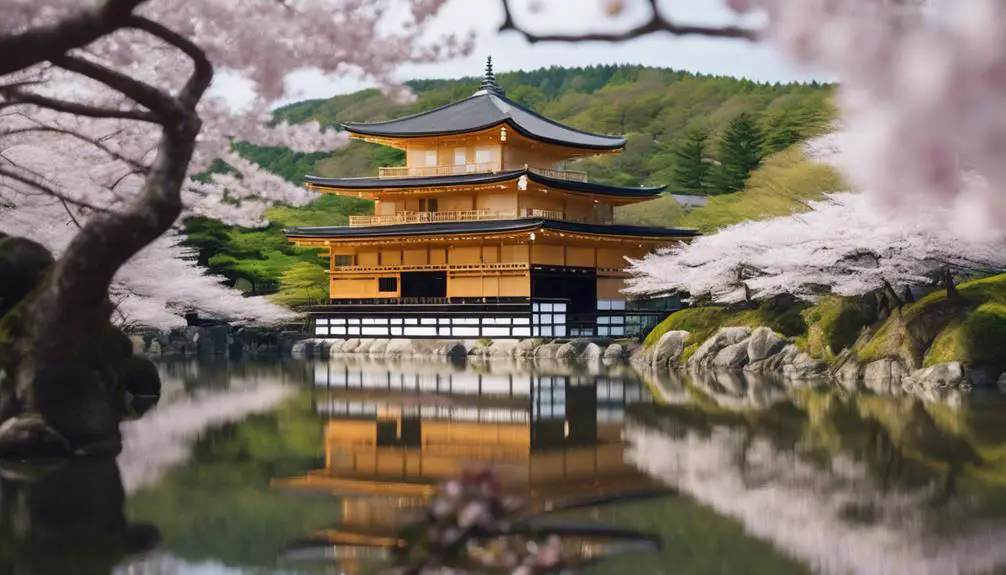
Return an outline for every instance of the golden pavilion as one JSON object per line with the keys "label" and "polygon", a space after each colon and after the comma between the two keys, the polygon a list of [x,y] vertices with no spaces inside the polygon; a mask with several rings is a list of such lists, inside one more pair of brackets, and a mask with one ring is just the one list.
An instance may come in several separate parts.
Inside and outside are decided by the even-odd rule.
{"label": "golden pavilion", "polygon": [[380,168],[377,177],[331,178],[306,176],[306,187],[315,191],[374,200],[374,215],[350,217],[348,226],[286,229],[287,238],[298,245],[324,249],[330,260],[330,303],[313,311],[317,336],[425,337],[508,337],[627,336],[649,327],[661,314],[637,309],[622,295],[628,257],[638,258],[654,248],[695,237],[696,231],[614,224],[613,208],[656,198],[666,187],[621,187],[589,181],[585,172],[569,169],[568,163],[584,157],[621,152],[627,141],[622,137],[589,133],[554,122],[507,98],[497,83],[490,58],[479,89],[468,98],[410,116],[383,122],[342,124],[351,137],[406,151],[406,166]]}

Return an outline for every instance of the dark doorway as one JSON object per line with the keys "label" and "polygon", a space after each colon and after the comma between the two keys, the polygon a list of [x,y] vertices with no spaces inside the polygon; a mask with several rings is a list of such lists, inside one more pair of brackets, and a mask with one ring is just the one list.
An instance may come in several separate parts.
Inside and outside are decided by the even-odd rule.
{"label": "dark doorway", "polygon": [[592,313],[596,311],[597,305],[597,280],[595,270],[584,270],[556,268],[532,272],[532,284],[531,288],[532,298],[536,300],[561,299],[569,300],[567,313]]}
{"label": "dark doorway", "polygon": [[447,283],[446,272],[403,272],[401,275],[401,297],[405,298],[414,297],[446,297],[447,289]]}

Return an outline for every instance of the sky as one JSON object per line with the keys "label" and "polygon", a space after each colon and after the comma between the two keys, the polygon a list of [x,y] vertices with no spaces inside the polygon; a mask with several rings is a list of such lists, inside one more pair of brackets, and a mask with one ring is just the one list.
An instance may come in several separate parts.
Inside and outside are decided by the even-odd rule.
{"label": "sky", "polygon": [[[585,66],[595,64],[638,64],[671,68],[716,75],[726,75],[771,82],[831,80],[826,74],[796,67],[767,45],[754,44],[741,40],[675,37],[662,33],[620,44],[604,43],[577,44],[549,43],[530,44],[515,32],[497,32],[504,15],[499,0],[449,0],[430,29],[431,34],[472,31],[476,34],[476,45],[470,56],[436,64],[403,66],[399,75],[402,80],[418,78],[452,78],[482,75],[487,56],[492,55],[496,71],[527,70],[550,66]],[[646,20],[649,11],[641,0],[623,0],[627,8],[617,17],[607,17],[603,10],[604,3],[612,0],[512,0],[516,22],[535,32],[582,32],[589,29],[616,30]],[[741,19],[724,7],[724,0],[663,0],[662,5],[665,14],[680,22],[708,24],[744,24],[756,27],[762,21],[756,16]],[[286,101],[329,97],[335,94],[352,92],[373,85],[354,78],[327,79],[312,71],[292,73],[288,86],[291,96]],[[528,8],[534,2],[543,7],[534,14]]]}

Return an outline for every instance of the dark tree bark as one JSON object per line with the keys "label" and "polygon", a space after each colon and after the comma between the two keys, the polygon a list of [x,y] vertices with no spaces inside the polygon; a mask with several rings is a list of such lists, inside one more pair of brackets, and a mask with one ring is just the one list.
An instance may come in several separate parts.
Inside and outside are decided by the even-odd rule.
{"label": "dark tree bark", "polygon": [[[67,19],[50,29],[25,32],[20,45],[12,39],[0,41],[0,61],[30,65],[46,60],[60,68],[98,82],[136,102],[140,109],[129,119],[157,123],[161,130],[161,139],[141,192],[123,211],[95,213],[82,227],[41,283],[21,305],[16,318],[3,318],[7,324],[18,323],[16,342],[9,345],[0,369],[6,370],[1,396],[6,399],[0,407],[13,408],[17,415],[30,414],[34,424],[15,437],[6,437],[0,426],[0,445],[43,430],[57,432],[73,450],[83,445],[118,443],[118,424],[124,415],[123,394],[125,376],[150,373],[133,358],[130,341],[109,322],[113,309],[107,293],[115,274],[123,264],[169,229],[182,212],[181,191],[202,123],[195,109],[213,77],[212,65],[197,45],[160,24],[131,14],[145,0],[108,0],[95,9]],[[177,92],[147,84],[89,60],[68,55],[65,51],[127,26],[156,37],[187,55],[193,61],[193,72],[183,88]],[[78,113],[56,100],[45,102],[34,100],[34,104],[70,113]],[[10,101],[23,101],[26,95],[16,88],[0,91]],[[10,50],[19,46],[32,48],[27,54],[7,59]],[[37,46],[41,38],[49,38],[51,45]],[[56,32],[63,35],[64,40],[50,38]]]}

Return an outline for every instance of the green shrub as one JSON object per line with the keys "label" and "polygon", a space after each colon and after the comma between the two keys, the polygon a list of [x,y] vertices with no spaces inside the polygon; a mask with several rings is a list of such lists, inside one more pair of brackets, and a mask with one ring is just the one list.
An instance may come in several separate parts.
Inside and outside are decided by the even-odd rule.
{"label": "green shrub", "polygon": [[968,360],[972,363],[981,364],[987,363],[998,364],[1006,364],[1006,305],[994,303],[987,303],[977,308],[967,319],[964,324],[964,345]]}

